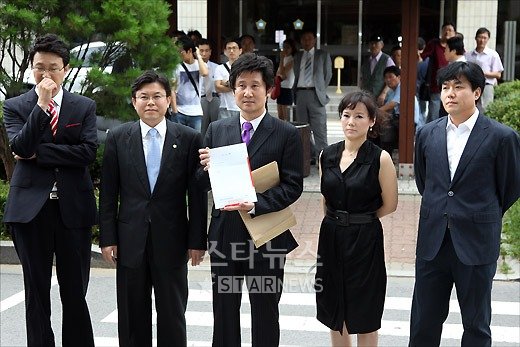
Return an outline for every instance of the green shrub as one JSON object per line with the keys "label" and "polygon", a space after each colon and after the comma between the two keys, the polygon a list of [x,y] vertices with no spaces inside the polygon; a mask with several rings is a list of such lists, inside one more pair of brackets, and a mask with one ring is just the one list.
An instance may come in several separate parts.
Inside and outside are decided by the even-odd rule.
{"label": "green shrub", "polygon": [[0,240],[10,240],[11,238],[9,233],[5,224],[1,222],[3,220],[5,205],[6,203],[9,190],[9,183],[2,181],[0,181]]}
{"label": "green shrub", "polygon": [[514,81],[502,83],[497,86],[495,86],[494,91],[494,96],[495,100],[504,98],[505,97],[513,93],[518,92],[520,91],[520,80],[514,80]]}
{"label": "green shrub", "polygon": [[520,90],[515,90],[509,94],[497,99],[486,108],[486,113],[489,117],[494,119],[501,123],[509,126],[514,129],[518,132],[520,132]]}
{"label": "green shrub", "polygon": [[503,220],[502,250],[502,252],[506,254],[515,258],[520,259],[520,201],[517,201],[506,213]]}

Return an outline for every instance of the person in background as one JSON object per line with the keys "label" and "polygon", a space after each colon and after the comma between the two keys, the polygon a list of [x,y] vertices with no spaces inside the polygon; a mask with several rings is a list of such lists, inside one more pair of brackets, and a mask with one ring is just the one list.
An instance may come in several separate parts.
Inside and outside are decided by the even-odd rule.
{"label": "person in background", "polygon": [[494,86],[497,85],[497,80],[501,78],[501,75],[504,69],[499,55],[496,51],[488,47],[487,44],[490,38],[490,32],[487,28],[481,27],[476,32],[475,38],[476,44],[476,49],[466,53],[466,57],[467,61],[473,62],[479,65],[482,69],[486,78],[486,84],[478,104],[485,110],[490,103],[494,101]]}
{"label": "person in background", "polygon": [[193,41],[196,46],[198,46],[200,41],[201,39],[202,41],[202,37],[201,33],[197,30],[189,30],[186,35]]}
{"label": "person in background", "polygon": [[69,70],[70,53],[66,44],[57,35],[49,34],[36,39],[29,55],[36,86],[25,94],[6,100],[3,106],[3,118],[11,150],[17,163],[11,181],[3,218],[9,229],[23,270],[25,294],[25,318],[28,346],[55,346],[55,339],[51,324],[51,280],[54,256],[62,306],[62,345],[67,346],[95,346],[90,315],[86,300],[91,258],[91,228],[96,222],[96,205],[93,186],[88,167],[95,160],[97,151],[96,104],[90,99],[63,89],[62,83]]}
{"label": "person in background", "polygon": [[255,53],[256,49],[256,43],[254,37],[248,34],[244,34],[239,38],[240,42],[240,46],[242,49],[242,54],[247,53]]}
{"label": "person in background", "polygon": [[276,75],[282,78],[280,95],[277,99],[277,105],[278,117],[283,120],[289,121],[290,110],[289,107],[293,105],[293,94],[292,90],[295,78],[294,71],[294,56],[297,52],[295,40],[287,39],[283,43],[283,49],[280,53],[280,63]]}
{"label": "person in background", "polygon": [[428,112],[426,122],[430,122],[445,114],[444,109],[441,113],[440,88],[437,82],[437,73],[439,69],[448,65],[448,61],[446,59],[444,54],[448,39],[456,35],[455,25],[450,22],[443,23],[441,38],[436,38],[429,41],[421,55],[422,59],[429,58],[429,64],[432,64],[431,68],[430,85],[430,100],[428,104]]}
{"label": "person in background", "polygon": [[391,51],[391,56],[392,60],[396,66],[400,69],[401,69],[402,49],[401,46],[397,45],[398,46],[394,46]]}
{"label": "person in background", "polygon": [[140,120],[123,124],[108,132],[103,159],[100,192],[100,245],[104,259],[117,267],[116,280],[119,346],[152,346],[152,288],[154,293],[157,316],[157,346],[187,346],[185,311],[188,297],[187,262],[189,258],[193,267],[202,261],[207,245],[206,227],[207,223],[207,196],[195,180],[198,167],[198,150],[201,145],[201,133],[188,127],[168,121],[164,116],[171,97],[171,90],[167,79],[153,71],[146,71],[134,81],[131,87],[133,106]]}
{"label": "person in background", "polygon": [[369,42],[370,55],[369,57],[362,66],[361,71],[361,89],[366,90],[372,93],[380,106],[383,104],[388,90],[385,86],[383,73],[385,68],[391,66],[395,65],[392,59],[387,54],[382,52],[384,45],[382,36],[378,35],[374,35],[370,37]]}
{"label": "person in background", "polygon": [[177,115],[176,119],[178,123],[188,126],[200,132],[201,128],[203,113],[201,102],[201,87],[203,83],[203,78],[207,76],[209,72],[206,64],[198,52],[198,48],[188,36],[182,36],[177,41],[182,61],[176,68],[175,73],[177,83],[175,92],[176,98],[176,108],[172,109]]}
{"label": "person in background", "polygon": [[[242,292],[241,285],[245,280],[246,285],[252,279],[264,283],[271,281],[270,285],[255,287],[248,286],[252,321],[251,332],[252,346],[278,346],[280,338],[279,313],[278,305],[282,294],[286,254],[297,248],[297,243],[290,231],[285,231],[258,248],[254,244],[237,210],[247,212],[255,218],[284,209],[294,203],[301,195],[303,188],[303,150],[298,131],[294,126],[271,116],[265,107],[268,94],[274,83],[274,71],[272,62],[267,58],[250,52],[239,57],[231,67],[230,84],[233,88],[235,100],[241,111],[238,115],[211,123],[204,139],[205,148],[199,149],[201,165],[205,169],[199,169],[198,176],[201,185],[207,189],[211,188],[207,170],[211,164],[209,149],[241,143],[246,143],[249,156],[250,169],[254,170],[272,162],[277,162],[280,177],[279,184],[261,193],[257,193],[257,202],[247,202],[212,210],[208,235],[213,286],[213,347],[241,347],[240,309]],[[227,284],[230,277],[241,286],[230,288]]]}
{"label": "person in background", "polygon": [[242,53],[239,39],[228,39],[225,44],[225,53],[228,59],[227,62],[220,65],[216,68],[214,77],[215,81],[215,89],[220,95],[220,100],[219,119],[227,118],[239,115],[240,110],[236,103],[232,88],[229,83],[229,77],[232,65]]}
{"label": "person in background", "polygon": [[309,124],[312,132],[311,145],[311,157],[310,164],[315,166],[317,156],[327,145],[327,118],[325,105],[331,100],[327,94],[327,88],[332,77],[332,64],[330,54],[323,50],[315,48],[316,42],[316,33],[310,30],[306,30],[301,33],[300,41],[303,51],[299,51],[294,57],[294,67],[295,79],[293,87],[296,105],[295,121],[303,123]]}
{"label": "person in background", "polygon": [[446,43],[447,43],[444,53],[445,59],[449,62],[447,63],[452,63],[458,61],[462,61],[462,62],[466,61],[464,54],[465,52],[463,38],[455,36],[448,39]]}
{"label": "person in background", "polygon": [[416,132],[414,167],[417,189],[422,196],[417,239],[414,292],[411,311],[409,347],[439,346],[444,323],[448,315],[452,290],[455,283],[463,330],[461,346],[465,347],[482,346],[491,346],[491,292],[499,255],[503,214],[520,198],[520,137],[514,130],[487,117],[477,109],[476,104],[485,85],[485,75],[477,64],[469,62],[455,62],[438,71],[438,80],[441,87],[441,98],[448,115],[425,125]]}
{"label": "person in background", "polygon": [[387,278],[385,265],[383,231],[380,219],[396,210],[398,199],[396,170],[389,154],[367,139],[377,134],[382,117],[373,96],[368,91],[357,91],[345,95],[341,101],[338,108],[345,139],[324,149],[320,157],[321,192],[323,196],[324,217],[320,229],[317,256],[321,264],[317,268],[315,282],[317,309],[317,319],[330,329],[332,346],[351,346],[350,336],[357,334],[357,346],[377,346],[385,298]]}
{"label": "person in background", "polygon": [[215,63],[209,60],[212,53],[212,46],[209,40],[205,39],[201,39],[199,42],[198,51],[203,60],[207,64],[208,70],[208,76],[203,77],[203,82],[201,86],[201,104],[203,112],[203,116],[201,130],[202,136],[204,136],[209,124],[214,121],[218,120],[220,101],[219,95],[215,90],[215,74],[218,64]]}
{"label": "person in background", "polygon": [[418,101],[419,109],[419,113],[415,116],[416,120],[416,126],[423,126],[426,122],[426,114],[427,100],[422,100],[419,96],[419,92],[421,84],[426,80],[427,72],[428,71],[429,57],[422,59],[421,55],[425,48],[426,44],[425,40],[419,36],[417,44],[417,60],[418,58],[417,67],[416,92],[416,96]]}

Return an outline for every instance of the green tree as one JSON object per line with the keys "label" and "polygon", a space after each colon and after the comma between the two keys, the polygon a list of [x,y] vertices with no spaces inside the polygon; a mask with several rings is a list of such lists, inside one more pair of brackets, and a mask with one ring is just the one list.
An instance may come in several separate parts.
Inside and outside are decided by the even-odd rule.
{"label": "green tree", "polygon": [[[96,101],[98,115],[125,120],[135,119],[135,115],[130,102],[130,89],[132,81],[145,70],[154,69],[168,76],[172,76],[173,71],[180,60],[176,47],[166,33],[169,27],[168,18],[170,11],[169,4],[163,0],[85,0],[81,1],[59,0],[0,0],[0,90],[5,98],[24,92],[23,77],[26,70],[30,67],[29,52],[35,38],[47,33],[56,33],[72,46],[99,41],[106,42],[106,48],[91,58],[92,67],[82,85],[80,93]],[[67,90],[74,84],[78,69],[72,69],[63,84]],[[71,67],[81,66],[84,56],[73,56],[70,63]],[[112,73],[105,73],[107,66],[114,66]],[[1,128],[0,136],[5,136],[5,129]],[[117,70],[114,63],[119,63]]]}

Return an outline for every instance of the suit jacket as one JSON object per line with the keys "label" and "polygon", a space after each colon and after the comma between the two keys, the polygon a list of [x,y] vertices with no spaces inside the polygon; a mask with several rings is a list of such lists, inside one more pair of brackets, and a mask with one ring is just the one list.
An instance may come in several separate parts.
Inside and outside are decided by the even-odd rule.
{"label": "suit jacket", "polygon": [[93,100],[64,90],[55,139],[53,138],[50,127],[50,116],[37,105],[38,97],[33,87],[29,92],[5,101],[4,108],[4,120],[12,151],[23,158],[28,158],[35,154],[37,158],[29,160],[18,160],[10,184],[10,190],[4,213],[4,223],[28,223],[35,217],[49,198],[49,194],[55,181],[57,183],[61,215],[64,225],[69,228],[79,228],[90,227],[96,223],[96,207],[92,181],[87,166],[95,160],[97,147],[96,115],[95,114],[96,106]]}
{"label": "suit jacket", "polygon": [[448,162],[446,132],[447,116],[427,124],[418,130],[416,139],[414,168],[417,186],[422,196],[416,254],[422,259],[431,260],[435,257],[441,246],[446,228],[449,227],[452,240],[456,253],[461,262],[467,265],[480,265],[493,263],[497,260],[499,253],[502,216],[507,210],[520,196],[520,140],[518,134],[510,128],[480,114],[466,144],[454,176],[451,181]]}
{"label": "suit jacket", "polygon": [[151,231],[153,256],[158,266],[177,267],[187,263],[187,249],[206,249],[207,203],[207,196],[198,186],[195,173],[199,166],[198,151],[202,143],[200,134],[192,129],[166,120],[167,130],[163,147],[160,170],[153,193],[151,193],[148,179],[139,121],[123,124],[108,132],[103,161],[100,195],[100,247],[118,245],[118,262],[125,267],[136,267],[142,262],[148,235]]}
{"label": "suit jacket", "polygon": [[[328,86],[332,77],[332,62],[329,53],[320,49],[315,49],[314,55],[313,76],[313,81],[316,94],[322,106],[325,106],[330,100],[326,92]],[[292,88],[296,91],[298,83],[302,58],[304,53],[303,51],[298,51],[294,58],[294,66],[295,80]]]}
{"label": "suit jacket", "polygon": [[[248,146],[248,151],[251,169],[254,170],[273,161],[277,162],[280,175],[280,185],[257,195],[258,200],[255,204],[255,216],[281,210],[294,203],[301,195],[303,188],[303,156],[301,140],[297,129],[292,125],[266,114],[255,131]],[[247,244],[242,255],[246,258],[251,251],[252,240],[238,212],[234,211],[228,212],[213,208],[208,237],[210,245],[209,251],[211,255],[219,255],[219,252],[227,256],[231,255],[231,243]],[[212,148],[241,143],[241,131],[239,117],[235,116],[211,123],[207,131],[203,145]],[[256,260],[266,259],[264,255],[276,253],[285,254],[297,247],[297,242],[288,230],[253,252]],[[203,188],[210,189],[209,176],[207,172],[200,170],[199,177]]]}

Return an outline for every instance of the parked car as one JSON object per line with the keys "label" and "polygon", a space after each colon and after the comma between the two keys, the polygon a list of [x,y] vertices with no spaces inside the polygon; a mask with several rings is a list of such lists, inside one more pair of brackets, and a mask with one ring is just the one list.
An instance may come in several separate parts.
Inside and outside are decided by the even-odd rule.
{"label": "parked car", "polygon": [[[105,42],[97,41],[74,47],[70,51],[71,61],[76,60],[81,60],[83,61],[80,67],[71,68],[66,76],[64,83],[65,88],[71,92],[81,92],[82,88],[82,84],[85,80],[89,71],[92,69],[94,56],[99,54],[104,55],[102,60],[107,63],[103,71],[107,73],[111,73],[117,69],[122,70],[131,66],[131,61],[128,57],[123,46],[117,42],[113,44],[107,50],[107,45]],[[31,89],[35,84],[34,76],[31,69],[27,69],[24,75],[24,81]],[[73,78],[74,80],[71,86],[70,82]]]}

